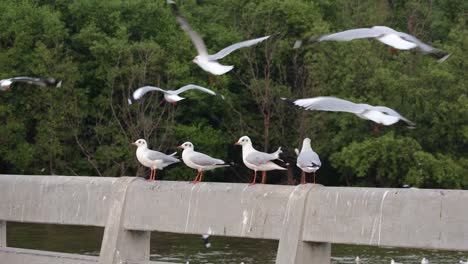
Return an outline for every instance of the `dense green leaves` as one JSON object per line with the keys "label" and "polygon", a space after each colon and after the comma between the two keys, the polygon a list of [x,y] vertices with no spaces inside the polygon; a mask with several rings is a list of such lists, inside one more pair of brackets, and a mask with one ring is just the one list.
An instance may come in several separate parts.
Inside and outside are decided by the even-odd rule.
{"label": "dense green leaves", "polygon": [[[468,114],[467,81],[468,32],[466,25],[467,1],[393,1],[379,0],[349,1],[268,0],[256,1],[234,0],[177,1],[192,27],[202,35],[211,53],[238,41],[269,35],[270,39],[256,46],[236,51],[220,62],[234,66],[234,70],[223,76],[210,76],[190,62],[197,53],[190,40],[179,27],[164,1],[141,0],[133,1],[0,0],[1,15],[0,20],[0,77],[27,75],[63,78],[63,86],[58,89],[16,85],[15,89],[0,94],[0,173],[121,176],[146,174],[147,170],[137,163],[133,149],[128,143],[144,137],[152,148],[171,154],[183,141],[191,141],[198,150],[227,161],[233,166],[208,173],[206,179],[217,181],[244,181],[252,174],[242,165],[240,148],[231,145],[242,135],[249,135],[258,149],[272,151],[282,145],[286,161],[295,166],[294,150],[307,135],[324,163],[318,177],[324,184],[372,186],[400,186],[405,184],[435,188],[468,188]],[[379,42],[365,39],[348,42],[323,42],[292,50],[295,39],[305,39],[318,34],[374,25],[384,25],[413,34],[425,42],[454,54],[443,64],[416,51],[389,52],[389,47]],[[401,123],[383,128],[377,134],[373,123],[345,113],[309,112],[298,109],[283,101],[279,97],[300,98],[319,96],[339,96],[349,100],[391,107],[417,124],[416,129],[408,129]],[[186,99],[175,106],[166,103],[160,93],[152,93],[130,106],[126,101],[135,89],[146,84],[173,90],[189,83],[202,85],[224,95],[225,99],[194,91],[182,94]],[[170,165],[158,178],[186,180],[194,177],[196,172],[181,165]],[[279,173],[271,181],[286,182],[286,174]]]}

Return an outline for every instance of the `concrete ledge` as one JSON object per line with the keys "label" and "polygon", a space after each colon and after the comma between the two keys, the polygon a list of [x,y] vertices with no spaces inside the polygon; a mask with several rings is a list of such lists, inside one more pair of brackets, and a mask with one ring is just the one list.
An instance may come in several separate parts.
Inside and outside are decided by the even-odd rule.
{"label": "concrete ledge", "polygon": [[369,245],[433,249],[455,250],[468,251],[468,192],[460,190],[402,189],[374,188],[351,188],[328,187],[311,190],[307,203],[304,233],[303,237],[306,241]]}
{"label": "concrete ledge", "polygon": [[[20,264],[93,264],[98,263],[98,256],[93,256],[83,255],[77,254],[61,253],[46,251],[35,250],[18,248],[10,248],[0,248],[0,263],[11,264],[11,263]],[[147,261],[143,262],[122,262],[122,264],[175,264],[175,263],[152,261]]]}
{"label": "concrete ledge", "polygon": [[39,223],[102,226],[105,225],[110,205],[110,197],[112,186],[119,178],[99,177],[48,176],[3,175],[0,175],[0,220],[22,222],[32,222]]}
{"label": "concrete ledge", "polygon": [[187,234],[204,234],[211,231],[211,234],[224,236],[275,239],[280,239],[282,226],[290,195],[294,190],[296,186],[268,185],[259,184],[251,187],[246,184],[226,183],[204,183],[194,184],[186,182],[177,182],[163,181],[157,182],[135,181],[129,189],[127,198],[124,225],[125,229],[182,233]]}

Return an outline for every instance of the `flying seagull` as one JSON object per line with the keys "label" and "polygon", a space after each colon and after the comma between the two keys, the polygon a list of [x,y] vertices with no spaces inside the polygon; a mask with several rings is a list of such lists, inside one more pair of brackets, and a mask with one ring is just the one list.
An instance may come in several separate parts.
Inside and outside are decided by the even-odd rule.
{"label": "flying seagull", "polygon": [[174,104],[179,101],[185,99],[185,98],[179,96],[179,94],[189,90],[193,90],[193,89],[201,91],[208,93],[212,95],[216,95],[217,94],[213,91],[209,89],[196,85],[192,84],[188,84],[176,90],[165,90],[158,87],[148,86],[141,87],[134,91],[133,96],[134,100],[139,100],[142,96],[151,91],[159,91],[164,93],[164,97],[167,102]]}
{"label": "flying seagull", "polygon": [[[435,58],[441,63],[450,57],[451,53],[440,50],[424,43],[415,37],[409,34],[403,32],[399,32],[391,28],[384,26],[375,26],[371,28],[363,28],[353,29],[331,34],[313,37],[309,40],[312,42],[331,41],[348,41],[356,39],[369,38],[375,38],[379,41],[396,49],[403,50],[407,50],[417,48],[424,54],[427,54]],[[302,41],[296,41],[294,47],[297,48],[301,46]]]}
{"label": "flying seagull", "polygon": [[205,171],[228,166],[223,160],[213,158],[205,154],[198,152],[194,151],[194,145],[190,142],[186,142],[176,148],[183,149],[182,155],[182,159],[187,166],[198,171],[197,175],[193,182],[193,183],[197,183],[202,181],[203,171]]}
{"label": "flying seagull", "polygon": [[310,98],[295,100],[294,104],[309,110],[331,111],[338,112],[347,112],[352,113],[361,118],[371,120],[379,124],[386,125],[391,125],[401,120],[407,123],[410,127],[414,127],[416,124],[402,116],[393,109],[383,106],[374,106],[366,104],[357,104],[349,101],[334,97],[313,97],[315,98]]}
{"label": "flying seagull", "polygon": [[11,78],[5,79],[0,80],[0,91],[6,91],[10,89],[11,89],[11,85],[14,83],[26,83],[41,86],[51,86],[60,87],[61,85],[61,81],[57,81],[56,79],[52,78],[42,78],[22,77],[15,77]]}
{"label": "flying seagull", "polygon": [[264,184],[266,181],[266,171],[275,170],[288,170],[272,162],[274,160],[279,159],[279,154],[282,153],[280,146],[278,150],[273,153],[267,153],[258,151],[253,148],[251,140],[248,136],[243,136],[236,142],[233,144],[242,146],[242,156],[244,164],[250,169],[254,170],[254,174],[253,181],[248,185],[252,185],[256,184],[256,177],[257,171],[262,171],[262,183]]}
{"label": "flying seagull", "polygon": [[139,162],[146,167],[149,167],[151,171],[149,181],[156,180],[157,169],[161,170],[165,168],[165,167],[174,163],[180,162],[180,160],[175,157],[176,152],[169,155],[156,151],[148,149],[147,145],[146,140],[142,139],[138,139],[138,140],[130,144],[137,146],[136,155]]}
{"label": "flying seagull", "polygon": [[199,34],[193,30],[185,18],[181,13],[176,4],[173,0],[167,0],[167,2],[171,7],[172,12],[176,17],[177,21],[185,32],[190,38],[194,45],[197,50],[198,54],[193,60],[193,62],[200,66],[202,69],[215,75],[221,75],[226,73],[233,69],[234,66],[230,65],[230,66],[223,65],[217,62],[217,60],[221,59],[238,49],[251,46],[263,41],[271,36],[267,36],[263,37],[236,43],[227,47],[223,49],[217,53],[212,55],[208,54],[205,44]]}
{"label": "flying seagull", "polygon": [[317,153],[312,150],[311,146],[311,142],[310,138],[305,138],[303,141],[302,148],[300,153],[298,149],[295,149],[296,153],[298,156],[296,165],[302,170],[301,179],[301,184],[306,184],[306,177],[305,173],[314,173],[313,182],[315,185],[316,172],[321,166],[321,162]]}

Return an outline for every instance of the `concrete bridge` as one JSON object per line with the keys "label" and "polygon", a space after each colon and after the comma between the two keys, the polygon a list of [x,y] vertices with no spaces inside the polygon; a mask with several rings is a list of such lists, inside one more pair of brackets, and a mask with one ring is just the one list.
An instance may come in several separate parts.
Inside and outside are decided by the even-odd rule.
{"label": "concrete bridge", "polygon": [[[297,186],[265,185],[247,186],[247,184],[221,183],[202,183],[196,185],[184,182],[159,181],[150,183],[139,178],[127,177],[117,178],[95,177],[0,175],[0,262],[11,264],[71,264],[164,263],[149,261],[150,231],[172,232],[184,234],[205,234],[209,230],[216,236],[256,238],[279,240],[276,264],[330,263],[331,243],[468,251],[468,191],[450,190],[328,187],[310,184]],[[6,245],[6,225],[7,221],[105,227],[100,254],[98,257],[13,248]]]}

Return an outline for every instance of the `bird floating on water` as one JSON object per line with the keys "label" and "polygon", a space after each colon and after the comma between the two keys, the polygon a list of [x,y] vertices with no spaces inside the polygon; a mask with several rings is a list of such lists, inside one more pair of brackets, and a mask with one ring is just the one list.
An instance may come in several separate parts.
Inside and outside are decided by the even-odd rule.
{"label": "bird floating on water", "polygon": [[53,78],[43,78],[21,77],[14,77],[12,78],[4,79],[0,80],[0,91],[7,91],[11,89],[11,85],[15,83],[25,83],[40,86],[51,86],[60,87],[62,82],[57,80]]}
{"label": "bird floating on water", "polygon": [[[352,113],[361,118],[371,120],[379,124],[386,125],[391,125],[401,120],[407,123],[411,127],[415,127],[415,123],[407,119],[394,110],[384,106],[374,106],[366,104],[358,104],[342,99],[334,97],[313,97],[315,98],[310,98],[295,100],[294,104],[309,110],[331,111],[338,112],[347,112]],[[284,100],[288,99],[282,98]]]}
{"label": "bird floating on water", "polygon": [[159,91],[164,93],[164,97],[167,102],[174,104],[179,101],[185,99],[184,97],[180,97],[179,94],[185,92],[189,90],[198,90],[212,95],[216,95],[217,94],[213,91],[207,88],[200,86],[192,84],[188,84],[176,90],[165,90],[158,87],[151,86],[147,86],[141,87],[134,91],[133,95],[133,99],[136,100],[140,99],[142,96],[151,91]]}
{"label": "bird floating on water", "polygon": [[468,259],[466,262],[462,260],[461,261],[460,259],[459,264],[468,264]]}
{"label": "bird floating on water", "polygon": [[356,256],[355,261],[356,264],[361,264],[361,260],[360,260],[359,256]]}
{"label": "bird floating on water", "polygon": [[161,170],[165,168],[165,167],[174,163],[180,162],[180,160],[175,157],[176,152],[169,155],[156,151],[148,149],[146,140],[142,139],[138,139],[138,140],[130,144],[137,146],[136,155],[139,162],[146,167],[150,168],[151,171],[149,181],[156,180],[157,169]]}
{"label": "bird floating on water", "polygon": [[203,172],[204,171],[210,170],[222,167],[228,167],[229,165],[222,160],[213,158],[205,154],[198,152],[194,151],[194,145],[190,142],[186,142],[176,148],[183,149],[182,155],[182,159],[185,164],[189,167],[198,171],[198,172],[193,182],[194,183],[202,182]]}
{"label": "bird floating on water", "polygon": [[242,136],[234,145],[242,145],[242,156],[244,164],[250,169],[254,170],[254,174],[252,182],[248,185],[252,185],[256,184],[256,177],[257,171],[262,171],[262,184],[266,183],[266,171],[275,170],[288,170],[272,162],[272,160],[280,160],[279,155],[282,151],[280,146],[274,153],[267,153],[258,151],[253,148],[251,140],[248,136]]}
{"label": "bird floating on water", "polygon": [[403,263],[395,262],[392,258],[390,264],[401,264]]}
{"label": "bird floating on water", "polygon": [[424,258],[421,260],[421,264],[429,264],[429,263],[428,259]]}
{"label": "bird floating on water", "polygon": [[212,55],[208,54],[207,49],[203,40],[197,32],[192,29],[190,25],[182,14],[178,8],[177,4],[172,0],[167,0],[167,3],[170,5],[172,12],[176,17],[177,21],[181,27],[190,38],[194,45],[197,50],[198,54],[192,61],[202,68],[202,69],[215,75],[221,75],[232,70],[234,66],[230,65],[230,66],[223,65],[217,62],[217,60],[221,59],[238,49],[251,46],[261,42],[269,38],[270,36],[263,37],[249,40],[233,44],[223,49],[217,53]]}
{"label": "bird floating on water", "polygon": [[311,146],[311,142],[310,138],[305,138],[303,141],[302,148],[300,153],[298,149],[295,149],[296,153],[298,156],[296,165],[302,170],[301,177],[301,184],[306,184],[306,173],[313,173],[313,182],[315,185],[316,176],[316,172],[321,166],[321,162],[317,153],[313,151]]}
{"label": "bird floating on water", "polygon": [[[371,28],[362,28],[352,29],[336,33],[313,37],[309,40],[310,42],[333,41],[350,41],[355,39],[370,38],[374,38],[383,43],[399,50],[407,50],[417,48],[424,54],[427,54],[435,58],[441,63],[450,57],[451,53],[446,52],[424,43],[415,37],[409,34],[403,32],[399,32],[391,28],[384,26],[375,26]],[[294,48],[300,47],[303,41],[296,41]]]}

